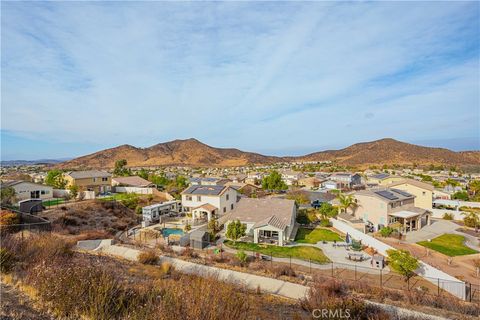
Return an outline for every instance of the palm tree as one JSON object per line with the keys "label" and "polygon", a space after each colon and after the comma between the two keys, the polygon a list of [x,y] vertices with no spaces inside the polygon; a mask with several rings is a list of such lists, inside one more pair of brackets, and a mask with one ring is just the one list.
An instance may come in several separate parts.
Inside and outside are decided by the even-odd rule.
{"label": "palm tree", "polygon": [[346,195],[340,192],[339,194],[338,192],[337,198],[340,204],[339,205],[340,210],[341,208],[341,212],[343,212],[347,213],[347,212],[350,207],[354,211],[357,207],[358,206],[353,196],[351,195]]}
{"label": "palm tree", "polygon": [[474,223],[475,231],[476,232],[478,232],[478,227],[480,224],[480,218],[479,213],[478,211],[470,210],[472,211],[462,212],[461,214],[466,216],[465,218],[470,220]]}

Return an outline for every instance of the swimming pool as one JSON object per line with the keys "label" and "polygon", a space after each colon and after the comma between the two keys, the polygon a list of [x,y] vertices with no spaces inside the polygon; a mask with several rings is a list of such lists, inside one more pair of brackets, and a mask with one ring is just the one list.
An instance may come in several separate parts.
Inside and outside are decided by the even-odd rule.
{"label": "swimming pool", "polygon": [[162,233],[163,237],[167,237],[171,235],[183,235],[184,233],[185,232],[181,229],[175,228],[164,228],[163,230],[162,228]]}

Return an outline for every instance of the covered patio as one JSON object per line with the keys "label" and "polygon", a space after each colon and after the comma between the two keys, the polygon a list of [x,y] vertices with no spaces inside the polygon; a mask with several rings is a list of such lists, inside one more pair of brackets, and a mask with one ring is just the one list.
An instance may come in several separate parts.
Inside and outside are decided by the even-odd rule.
{"label": "covered patio", "polygon": [[197,222],[202,220],[209,221],[216,215],[218,209],[216,207],[212,205],[207,203],[192,209],[192,218],[194,222]]}
{"label": "covered patio", "polygon": [[285,233],[286,225],[279,219],[275,215],[264,220],[259,222],[253,226],[254,243],[266,243],[280,245],[278,246],[283,246],[285,241]]}
{"label": "covered patio", "polygon": [[423,227],[431,224],[431,213],[425,209],[417,208],[411,208],[413,209],[403,210],[396,212],[389,213],[389,225],[395,224],[400,226],[401,230],[405,233],[414,231],[419,230]]}

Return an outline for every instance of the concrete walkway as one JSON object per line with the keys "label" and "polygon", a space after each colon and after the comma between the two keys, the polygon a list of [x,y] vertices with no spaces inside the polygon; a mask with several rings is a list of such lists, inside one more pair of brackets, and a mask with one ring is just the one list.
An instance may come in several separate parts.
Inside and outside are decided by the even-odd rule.
{"label": "concrete walkway", "polygon": [[426,226],[419,230],[407,233],[406,236],[406,243],[416,243],[420,241],[424,241],[435,238],[443,234],[450,233],[455,233],[455,230],[461,226],[451,221],[445,220],[433,220],[431,225]]}
{"label": "concrete walkway", "polygon": [[[243,285],[255,291],[258,287],[262,291],[293,299],[300,299],[305,297],[309,289],[308,287],[293,283],[266,277],[259,276],[235,271],[197,264],[179,259],[169,257],[161,256],[160,262],[168,262],[178,271],[183,273],[217,277],[220,280]],[[137,261],[137,257],[140,252],[139,250],[116,245],[102,247],[101,252],[133,261]]]}
{"label": "concrete walkway", "polygon": [[[197,264],[179,259],[169,257],[161,256],[160,263],[167,262],[171,264],[177,271],[188,274],[195,274],[203,277],[212,276],[220,280],[245,286],[250,289],[256,290],[258,288],[264,292],[277,295],[296,300],[304,298],[310,289],[310,287],[284,281],[235,271]],[[426,314],[406,309],[380,303],[365,300],[366,304],[374,305],[396,316],[415,317],[422,319],[437,320],[446,320],[446,318]],[[107,254],[123,258],[133,261],[137,261],[138,254],[142,251],[135,249],[129,248],[117,245],[105,245],[96,250]]]}

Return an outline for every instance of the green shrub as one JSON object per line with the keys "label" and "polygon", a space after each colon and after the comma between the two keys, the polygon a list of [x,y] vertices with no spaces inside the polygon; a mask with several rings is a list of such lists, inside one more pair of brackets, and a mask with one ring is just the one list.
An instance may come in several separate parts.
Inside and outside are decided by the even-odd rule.
{"label": "green shrub", "polygon": [[466,216],[468,217],[464,217],[463,221],[465,225],[466,226],[468,227],[475,228],[476,224],[476,220],[472,217]]}
{"label": "green shrub", "polygon": [[243,264],[247,262],[248,257],[246,253],[242,250],[241,250],[237,252],[235,256],[236,256],[239,261]]}
{"label": "green shrub", "polygon": [[449,213],[444,213],[442,218],[445,220],[453,220],[453,214]]}
{"label": "green shrub", "polygon": [[386,226],[388,227],[384,227],[380,229],[380,233],[382,237],[389,237],[394,231],[394,229],[390,227]]}
{"label": "green shrub", "polygon": [[320,222],[320,226],[325,227],[330,227],[331,225],[330,221],[327,219],[322,219]]}
{"label": "green shrub", "polygon": [[0,248],[0,270],[2,273],[6,273],[10,272],[13,268],[15,262],[14,259],[14,255],[9,251],[5,248]]}

